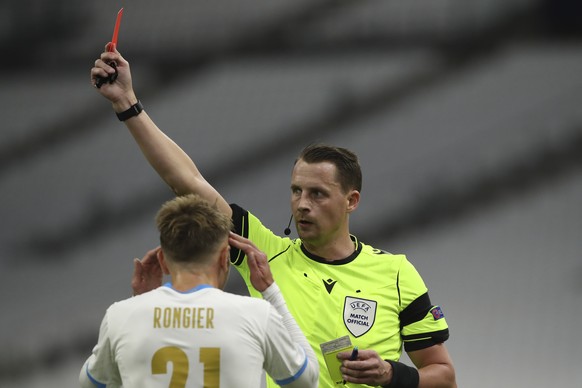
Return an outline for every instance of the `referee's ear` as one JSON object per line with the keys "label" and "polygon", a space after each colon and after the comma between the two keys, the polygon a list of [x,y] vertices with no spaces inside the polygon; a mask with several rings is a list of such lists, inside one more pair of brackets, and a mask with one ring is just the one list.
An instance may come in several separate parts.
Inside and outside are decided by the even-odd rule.
{"label": "referee's ear", "polygon": [[352,190],[348,193],[347,198],[347,207],[346,209],[348,213],[350,213],[357,209],[360,199],[360,192],[357,190]]}

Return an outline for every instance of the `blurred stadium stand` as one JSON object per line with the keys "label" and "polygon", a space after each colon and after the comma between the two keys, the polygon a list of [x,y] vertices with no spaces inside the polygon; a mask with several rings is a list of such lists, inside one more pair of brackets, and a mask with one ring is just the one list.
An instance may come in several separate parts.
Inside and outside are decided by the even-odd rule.
{"label": "blurred stadium stand", "polygon": [[[82,364],[94,345],[102,316],[108,305],[129,295],[132,261],[157,243],[153,217],[160,204],[172,195],[145,161],[122,124],[117,121],[108,104],[90,85],[89,70],[111,35],[117,9],[125,7],[118,48],[131,64],[136,92],[157,124],[195,159],[203,173],[225,197],[254,211],[273,231],[282,232],[289,220],[289,175],[296,153],[309,142],[322,141],[349,147],[359,153],[365,176],[362,203],[352,218],[352,230],[362,241],[389,251],[405,253],[420,270],[436,303],[442,304],[453,335],[447,345],[456,364],[459,386],[475,388],[569,386],[581,380],[575,372],[582,357],[582,341],[577,333],[582,314],[579,308],[582,296],[582,108],[582,19],[579,2],[564,0],[401,0],[244,2],[232,0],[155,2],[151,0],[90,2],[23,0],[0,3],[0,40],[5,58],[0,64],[3,129],[0,133],[0,197],[2,219],[0,270],[0,384],[3,388],[74,387]],[[247,293],[233,270],[228,290]]]}

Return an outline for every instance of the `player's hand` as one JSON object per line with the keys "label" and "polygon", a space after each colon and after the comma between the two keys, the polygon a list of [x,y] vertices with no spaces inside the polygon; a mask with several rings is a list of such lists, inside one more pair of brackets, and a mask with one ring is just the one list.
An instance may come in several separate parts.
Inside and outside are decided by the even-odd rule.
{"label": "player's hand", "polygon": [[357,360],[350,361],[351,351],[338,353],[337,358],[343,361],[340,369],[344,380],[355,384],[364,384],[372,386],[379,386],[388,385],[392,380],[392,369],[391,365],[380,357],[376,351],[372,350],[359,350]]}
{"label": "player's hand", "polygon": [[274,281],[268,262],[266,254],[258,249],[251,241],[237,234],[231,232],[229,238],[229,244],[233,247],[242,251],[245,253],[250,271],[250,280],[253,286],[257,291],[262,292],[268,288]]}
{"label": "player's hand", "polygon": [[161,286],[163,279],[163,272],[158,260],[157,257],[158,251],[162,248],[158,247],[147,252],[141,260],[134,258],[134,270],[131,283],[134,296],[139,295],[152,290]]}
{"label": "player's hand", "polygon": [[[105,50],[95,62],[93,67],[90,72],[92,85],[95,86],[98,77],[106,78],[115,73],[116,69],[118,74],[117,78],[113,83],[106,82],[97,89],[99,93],[112,102],[115,110],[118,112],[125,110],[137,102],[132,85],[131,73],[129,64],[115,48],[113,52],[108,52],[108,48],[111,43],[107,43]],[[115,68],[109,64],[115,63]]]}

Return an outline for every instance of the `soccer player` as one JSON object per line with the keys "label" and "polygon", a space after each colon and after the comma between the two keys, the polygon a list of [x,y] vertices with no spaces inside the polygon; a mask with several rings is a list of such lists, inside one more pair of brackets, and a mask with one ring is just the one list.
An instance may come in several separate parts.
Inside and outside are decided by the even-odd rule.
{"label": "soccer player", "polygon": [[[197,195],[191,194],[165,202],[156,217],[161,249],[150,251],[143,259],[151,262],[156,254],[162,271],[171,276],[171,282],[152,291],[115,303],[109,307],[101,325],[98,342],[80,372],[81,387],[161,387],[231,387],[260,388],[263,369],[282,387],[317,388],[319,370],[316,356],[288,310],[269,269],[265,254],[261,252],[248,240],[231,232],[232,219]],[[251,282],[267,301],[222,291],[229,273],[229,244],[246,253],[251,272]]]}
{"label": "soccer player", "polygon": [[[190,157],[157,127],[139,102],[133,90],[129,64],[118,52],[104,52],[91,70],[91,80],[94,85],[98,77],[106,77],[117,71],[107,63],[114,61],[117,65],[118,79],[102,86],[98,91],[110,101],[119,118],[124,122],[149,162],[167,184],[178,194],[195,193],[216,204],[220,211],[232,219],[237,233],[246,237],[268,255],[270,267],[292,314],[318,356],[321,374],[319,388],[337,387],[327,367],[319,345],[346,336],[361,350],[355,360],[349,360],[351,352],[340,352],[342,379],[354,386],[378,386],[407,388],[456,387],[455,370],[444,343],[449,336],[448,326],[441,308],[432,304],[422,278],[404,255],[393,255],[363,243],[349,232],[349,215],[358,208],[361,196],[361,172],[357,156],[347,149],[322,145],[308,146],[296,159],[291,178],[291,209],[299,239],[292,239],[276,235],[268,229],[247,209],[236,204],[229,204],[202,175]],[[259,295],[252,287],[249,258],[243,250],[232,249],[230,259],[245,281],[252,295]],[[403,347],[416,367],[399,362]]]}

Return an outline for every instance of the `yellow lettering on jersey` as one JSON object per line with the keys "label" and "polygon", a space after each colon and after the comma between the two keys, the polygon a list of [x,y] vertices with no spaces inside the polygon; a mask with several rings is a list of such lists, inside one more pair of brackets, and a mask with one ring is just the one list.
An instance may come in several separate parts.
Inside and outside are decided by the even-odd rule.
{"label": "yellow lettering on jersey", "polygon": [[214,316],[214,312],[213,308],[209,307],[211,308],[207,308],[206,321],[206,328],[214,328],[213,320]]}
{"label": "yellow lettering on jersey", "polygon": [[161,316],[161,308],[157,307],[154,308],[153,329],[154,328],[161,328],[160,318]]}
{"label": "yellow lettering on jersey", "polygon": [[174,308],[173,311],[172,315],[173,317],[173,322],[172,327],[175,328],[181,328],[181,308]]}
{"label": "yellow lettering on jersey", "polygon": [[172,311],[172,309],[168,307],[165,307],[163,311],[163,327],[165,328],[169,328],[171,323]]}
{"label": "yellow lettering on jersey", "polygon": [[204,308],[199,308],[198,311],[198,313],[196,321],[196,327],[198,328],[202,327],[204,318]]}
{"label": "yellow lettering on jersey", "polygon": [[191,320],[192,313],[192,309],[186,308],[184,308],[183,311],[182,315],[182,319],[184,327],[189,327],[191,326],[192,318]]}
{"label": "yellow lettering on jersey", "polygon": [[176,307],[172,308],[168,307],[164,308],[158,307],[154,307],[153,324],[153,328],[173,328],[177,329],[184,328],[208,328],[213,329],[214,325],[213,321],[214,317],[214,312],[213,308],[204,308],[186,307],[182,308]]}

